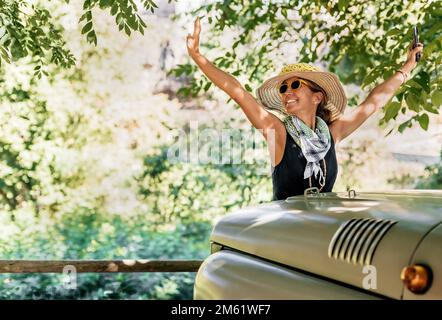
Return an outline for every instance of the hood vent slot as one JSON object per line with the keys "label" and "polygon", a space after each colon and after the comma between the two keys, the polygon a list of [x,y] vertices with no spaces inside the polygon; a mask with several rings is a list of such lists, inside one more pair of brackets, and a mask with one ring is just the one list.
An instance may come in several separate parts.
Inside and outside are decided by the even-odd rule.
{"label": "hood vent slot", "polygon": [[387,232],[397,221],[378,219],[364,218],[366,219],[352,219],[342,224],[333,237],[329,245],[328,252],[328,257],[354,264],[368,265],[371,264],[375,251],[381,240]]}

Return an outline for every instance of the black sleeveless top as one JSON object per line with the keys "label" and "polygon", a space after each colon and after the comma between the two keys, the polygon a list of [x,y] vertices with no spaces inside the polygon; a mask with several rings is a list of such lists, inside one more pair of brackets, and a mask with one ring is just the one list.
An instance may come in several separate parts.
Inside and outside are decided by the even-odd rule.
{"label": "black sleeveless top", "polygon": [[[290,134],[286,131],[286,142],[283,157],[280,163],[274,167],[272,165],[273,200],[283,200],[290,196],[303,195],[305,189],[309,188],[309,179],[304,179],[303,176],[307,161],[302,152],[300,147],[296,144]],[[324,159],[326,163],[326,176],[325,185],[321,191],[322,192],[331,192],[337,176],[338,169],[334,141],[331,133],[331,146]],[[320,190],[319,179],[319,173],[316,180],[313,173],[311,177],[312,187],[318,187]],[[319,164],[324,172],[322,159]]]}

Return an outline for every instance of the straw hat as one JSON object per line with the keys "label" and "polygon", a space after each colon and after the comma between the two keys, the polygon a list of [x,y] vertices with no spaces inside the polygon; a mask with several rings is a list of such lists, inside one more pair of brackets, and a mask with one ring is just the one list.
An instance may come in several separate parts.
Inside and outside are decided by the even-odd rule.
{"label": "straw hat", "polygon": [[285,115],[287,114],[283,108],[279,91],[280,84],[285,80],[295,76],[301,78],[314,82],[324,90],[327,96],[327,102],[325,108],[331,110],[331,121],[333,121],[339,117],[339,115],[343,113],[347,103],[346,95],[338,77],[333,73],[321,71],[318,67],[303,63],[284,66],[278,76],[273,77],[264,82],[256,91],[257,98],[264,107],[270,111],[277,111]]}

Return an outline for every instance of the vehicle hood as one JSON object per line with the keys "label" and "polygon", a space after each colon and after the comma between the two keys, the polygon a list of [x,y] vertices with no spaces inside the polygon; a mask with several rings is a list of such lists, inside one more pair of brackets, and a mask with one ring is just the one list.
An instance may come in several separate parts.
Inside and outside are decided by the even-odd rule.
{"label": "vehicle hood", "polygon": [[297,196],[252,207],[244,208],[221,218],[215,226],[211,236],[211,241],[226,247],[253,255],[292,268],[371,291],[392,298],[401,299],[403,287],[400,277],[401,270],[411,262],[411,258],[419,243],[429,231],[442,222],[442,190],[421,191],[417,190],[391,192],[363,192],[351,198],[347,193],[328,193],[306,196]]}

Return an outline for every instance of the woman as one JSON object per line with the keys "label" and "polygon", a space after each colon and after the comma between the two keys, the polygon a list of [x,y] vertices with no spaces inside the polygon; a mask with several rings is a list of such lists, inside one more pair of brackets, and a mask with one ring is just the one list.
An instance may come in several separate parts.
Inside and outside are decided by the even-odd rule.
{"label": "woman", "polygon": [[[367,97],[353,112],[343,115],[347,102],[343,88],[337,76],[331,73],[322,71],[318,68],[307,64],[294,64],[285,66],[277,76],[268,80],[257,89],[257,100],[232,76],[217,68],[199,52],[200,21],[197,17],[194,24],[194,33],[187,36],[187,49],[190,56],[210,80],[237,102],[254,127],[261,130],[269,148],[272,167],[273,200],[285,199],[290,196],[303,194],[307,188],[317,187],[319,192],[331,192],[337,176],[337,164],[335,152],[335,145],[351,134],[373,114],[384,106],[405,81],[417,63],[415,57],[419,51],[422,55],[423,44],[419,43],[414,49],[410,46],[406,62],[394,75],[373,89]],[[270,110],[280,114],[282,119]]]}

